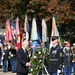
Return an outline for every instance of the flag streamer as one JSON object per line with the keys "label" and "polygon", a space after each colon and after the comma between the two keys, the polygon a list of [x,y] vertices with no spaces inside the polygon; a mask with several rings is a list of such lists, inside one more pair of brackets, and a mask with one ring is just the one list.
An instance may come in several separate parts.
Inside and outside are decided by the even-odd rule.
{"label": "flag streamer", "polygon": [[42,19],[42,42],[47,42],[47,27],[46,23],[44,19]]}
{"label": "flag streamer", "polygon": [[5,40],[7,41],[11,41],[12,39],[12,34],[10,26],[10,22],[9,18],[6,22],[6,35]]}
{"label": "flag streamer", "polygon": [[31,35],[31,39],[34,40],[38,40],[38,36],[37,29],[36,18],[33,18],[32,22],[32,26]]}
{"label": "flag streamer", "polygon": [[26,40],[30,39],[29,38],[29,32],[28,34],[29,30],[29,25],[27,15],[25,15],[25,19],[24,28]]}

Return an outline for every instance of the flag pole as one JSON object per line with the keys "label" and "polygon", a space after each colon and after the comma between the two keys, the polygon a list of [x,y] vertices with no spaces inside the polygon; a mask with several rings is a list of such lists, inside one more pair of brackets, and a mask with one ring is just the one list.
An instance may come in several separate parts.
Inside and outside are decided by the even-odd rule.
{"label": "flag pole", "polygon": [[46,47],[45,42],[49,41],[47,39],[47,26],[45,20],[46,19],[42,19],[42,42],[43,42],[45,47],[43,49],[44,55],[42,63],[43,64],[42,67],[42,75],[43,75],[43,71],[45,70],[47,74],[48,75],[49,75],[48,71],[47,70],[45,64],[44,66],[45,58],[45,53],[46,53],[45,49]]}

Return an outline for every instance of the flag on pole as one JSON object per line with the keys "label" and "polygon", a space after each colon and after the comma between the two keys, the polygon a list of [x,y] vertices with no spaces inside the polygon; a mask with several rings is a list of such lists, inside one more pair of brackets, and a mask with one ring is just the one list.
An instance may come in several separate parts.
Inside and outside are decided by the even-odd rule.
{"label": "flag on pole", "polygon": [[47,42],[47,26],[45,20],[46,19],[42,19],[42,42]]}
{"label": "flag on pole", "polygon": [[12,39],[12,34],[10,26],[10,22],[9,18],[6,22],[6,35],[5,40],[7,41],[11,41]]}
{"label": "flag on pole", "polygon": [[13,40],[12,38],[13,41],[12,41],[15,46],[16,42],[16,29],[14,25],[14,20],[12,18],[11,22],[11,26],[12,36]]}
{"label": "flag on pole", "polygon": [[33,18],[32,23],[31,35],[31,39],[34,40],[38,40],[38,36],[37,29],[36,18]]}
{"label": "flag on pole", "polygon": [[32,45],[32,54],[34,54],[35,50],[35,49],[38,45],[38,39],[39,41],[38,36],[37,27],[36,18],[33,18],[32,23],[31,36],[32,42],[33,40]]}
{"label": "flag on pole", "polygon": [[37,33],[38,35],[38,39],[40,42],[41,38],[40,33],[38,29]]}
{"label": "flag on pole", "polygon": [[25,21],[24,26],[24,30],[26,34],[25,35],[27,41],[29,38],[29,32],[28,34],[29,30],[29,25],[27,15],[25,15]]}
{"label": "flag on pole", "polygon": [[19,22],[19,18],[17,18],[16,21],[16,28],[17,40],[17,48],[18,50],[21,46],[21,42],[19,41],[21,41],[20,34]]}

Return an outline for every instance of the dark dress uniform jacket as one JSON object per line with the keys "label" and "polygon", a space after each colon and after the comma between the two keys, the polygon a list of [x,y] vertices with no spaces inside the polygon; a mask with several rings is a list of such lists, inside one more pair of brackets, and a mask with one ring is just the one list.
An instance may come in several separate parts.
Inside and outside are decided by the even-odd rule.
{"label": "dark dress uniform jacket", "polygon": [[50,56],[49,69],[49,73],[53,72],[57,72],[57,69],[61,68],[62,62],[63,64],[63,52],[62,48],[58,45],[56,47],[52,47],[50,52]]}
{"label": "dark dress uniform jacket", "polygon": [[26,52],[24,52],[23,48],[20,48],[17,52],[17,66],[16,70],[17,68],[17,72],[22,73],[28,73],[28,67],[26,65],[27,62],[29,62],[29,58],[28,53],[25,49]]}
{"label": "dark dress uniform jacket", "polygon": [[2,52],[6,54],[3,55],[3,60],[8,60],[9,58],[9,50],[5,50]]}
{"label": "dark dress uniform jacket", "polygon": [[67,51],[65,48],[65,54],[64,52],[65,55],[64,60],[64,64],[63,62],[64,66],[68,67],[72,66],[72,51],[71,50]]}
{"label": "dark dress uniform jacket", "polygon": [[10,56],[11,61],[12,60],[16,60],[16,49],[10,48],[9,52],[11,53]]}

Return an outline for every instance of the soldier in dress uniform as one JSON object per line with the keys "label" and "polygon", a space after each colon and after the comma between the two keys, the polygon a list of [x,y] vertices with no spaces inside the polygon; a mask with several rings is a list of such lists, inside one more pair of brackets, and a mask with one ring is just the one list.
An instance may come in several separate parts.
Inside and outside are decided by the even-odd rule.
{"label": "soldier in dress uniform", "polygon": [[[11,71],[11,67],[10,58],[10,53],[9,51],[9,55],[8,64],[8,71]],[[11,44],[10,46],[10,41],[8,41],[7,44],[8,46],[7,47],[10,52]]]}
{"label": "soldier in dress uniform", "polygon": [[57,75],[57,70],[60,69],[61,69],[63,61],[62,57],[63,59],[63,51],[59,44],[59,40],[57,36],[53,36],[52,39],[52,45],[54,46],[51,47],[50,54],[50,58],[49,67],[49,71],[50,75]]}
{"label": "soldier in dress uniform", "polygon": [[8,46],[5,42],[2,53],[2,59],[3,63],[2,65],[3,69],[3,73],[4,72],[8,71],[8,65],[9,53]]}
{"label": "soldier in dress uniform", "polygon": [[64,75],[71,75],[72,69],[72,52],[71,47],[69,42],[67,42],[64,49],[63,50],[65,56],[64,59],[63,65],[64,65],[63,69]]}
{"label": "soldier in dress uniform", "polygon": [[9,43],[10,46],[9,53],[10,58],[11,70],[13,74],[16,70],[16,47],[11,43],[13,42],[9,41],[10,45]]}
{"label": "soldier in dress uniform", "polygon": [[73,47],[72,51],[73,57],[72,64],[73,62],[73,69],[74,75],[75,75],[75,43],[73,43]]}

